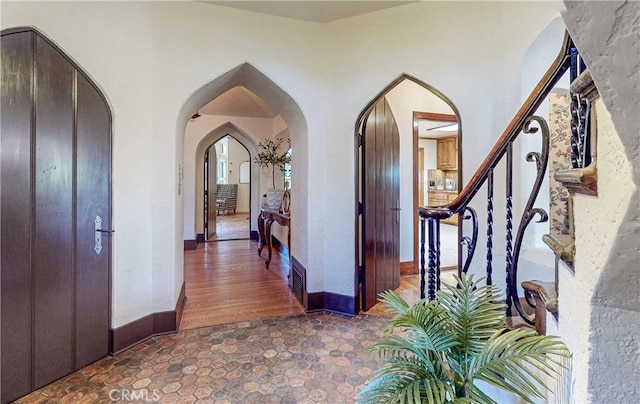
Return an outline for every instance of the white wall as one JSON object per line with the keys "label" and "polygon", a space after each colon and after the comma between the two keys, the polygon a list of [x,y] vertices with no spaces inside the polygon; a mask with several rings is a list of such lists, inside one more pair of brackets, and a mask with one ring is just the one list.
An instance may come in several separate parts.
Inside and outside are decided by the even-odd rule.
{"label": "white wall", "polygon": [[[562,20],[559,16],[543,31],[529,47],[522,61],[520,77],[521,98],[522,102],[527,98],[538,83],[542,74],[558,54],[560,44],[566,29]],[[522,134],[514,146],[514,172],[516,177],[514,184],[520,197],[514,204],[517,212],[521,211],[526,203],[535,179],[535,163],[525,161],[528,152],[541,150],[541,137],[538,132],[534,134]],[[554,256],[542,241],[542,235],[549,233],[549,222],[538,224],[532,223],[525,234],[522,248],[538,248],[548,254],[540,261],[550,269],[548,273],[553,274]],[[549,189],[548,174],[545,174],[541,189],[534,206],[549,210]],[[549,115],[548,110],[549,106],[548,99],[545,99],[534,114],[548,121]],[[560,83],[568,90],[568,81],[569,71],[565,73],[566,79]],[[549,279],[539,277],[535,279]]]}
{"label": "white wall", "polygon": [[[183,157],[191,146],[189,134],[184,142],[185,124],[198,107],[192,97],[209,82],[248,61],[294,100],[304,118],[289,124],[293,145],[293,254],[307,269],[309,292],[324,291],[354,296],[356,288],[354,284],[354,125],[359,112],[376,93],[404,71],[446,93],[460,109],[464,130],[465,179],[470,177],[519,105],[518,67],[526,47],[559,12],[559,3],[541,2],[450,3],[420,2],[322,25],[193,2],[2,2],[2,28],[35,25],[67,51],[95,80],[108,97],[114,116],[113,186],[115,235],[113,255],[113,327],[120,326],[148,314],[173,309],[182,283],[182,240],[195,230],[186,223],[197,212],[185,213],[186,195],[195,195],[195,179],[184,178],[184,194],[178,194],[178,168],[192,163]],[[283,116],[293,116],[292,110],[280,111]]]}
{"label": "white wall", "polygon": [[573,402],[637,402],[640,386],[640,336],[640,297],[638,290],[640,283],[640,204],[640,120],[640,99],[638,91],[640,87],[640,50],[638,46],[638,20],[640,16],[640,2],[598,2],[576,1],[566,3],[567,9],[563,17],[572,36],[587,64],[602,98],[597,106],[598,122],[598,197],[579,195],[574,200],[576,242],[575,275],[564,268],[560,273],[560,311],[559,334],[568,344],[574,355]]}
{"label": "white wall", "polygon": [[[626,213],[632,196],[637,189],[637,185],[633,183],[631,163],[625,153],[624,147],[614,128],[610,115],[600,99],[597,104],[598,125],[598,197],[576,195],[574,201],[576,241],[575,273],[563,266],[559,272],[560,310],[559,335],[563,336],[574,356],[573,367],[576,402],[588,402],[587,386],[589,382],[591,361],[590,352],[592,348],[589,342],[592,335],[594,325],[591,317],[593,310],[590,302],[599,291],[597,290],[598,280],[607,266],[610,258],[609,253],[613,248],[621,225],[620,220]],[[637,334],[639,323],[637,319],[626,324],[617,324],[633,334]],[[609,324],[620,321],[615,317],[611,317]],[[636,252],[639,240],[636,236],[635,246]],[[604,362],[609,362],[613,358],[607,358]],[[616,366],[613,362],[607,366]],[[632,355],[638,356],[637,350]],[[565,303],[567,296],[570,301]]]}

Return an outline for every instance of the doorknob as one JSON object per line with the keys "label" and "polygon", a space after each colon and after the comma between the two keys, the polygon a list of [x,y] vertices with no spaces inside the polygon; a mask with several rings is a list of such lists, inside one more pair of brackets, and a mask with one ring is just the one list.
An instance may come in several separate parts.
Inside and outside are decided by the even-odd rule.
{"label": "doorknob", "polygon": [[390,210],[395,211],[396,211],[396,222],[399,223],[400,223],[399,211],[402,210],[399,206],[399,200],[397,200],[396,203],[396,207],[394,208],[390,208]]}
{"label": "doorknob", "polygon": [[102,233],[113,233],[116,231],[109,229],[102,229],[102,220],[99,215],[95,217],[94,226],[95,233],[94,240],[94,250],[98,256],[102,249]]}

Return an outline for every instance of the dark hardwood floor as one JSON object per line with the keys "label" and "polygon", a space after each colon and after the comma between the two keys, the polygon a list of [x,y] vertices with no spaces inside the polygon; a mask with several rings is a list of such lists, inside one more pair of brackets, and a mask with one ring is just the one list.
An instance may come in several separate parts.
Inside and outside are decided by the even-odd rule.
{"label": "dark hardwood floor", "polygon": [[[287,276],[290,264],[275,251],[269,269],[265,269],[265,260],[257,254],[257,243],[252,240],[229,240],[200,244],[197,249],[184,252],[184,268],[185,288],[187,299],[180,325],[181,330],[234,322],[294,314],[304,313],[302,307],[287,286]],[[263,251],[262,255],[266,256],[267,251]]]}

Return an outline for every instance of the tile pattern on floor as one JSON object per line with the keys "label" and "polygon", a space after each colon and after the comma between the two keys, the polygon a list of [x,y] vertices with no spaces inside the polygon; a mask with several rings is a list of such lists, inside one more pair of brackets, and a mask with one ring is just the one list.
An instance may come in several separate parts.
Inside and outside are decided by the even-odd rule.
{"label": "tile pattern on floor", "polygon": [[377,354],[368,351],[368,347],[380,338],[388,324],[388,319],[364,315],[351,317],[325,312],[321,312],[204,327],[152,338],[117,355],[103,359],[20,399],[17,403],[98,403],[121,402],[207,403],[347,403],[354,402],[355,395],[373,375],[382,363]]}

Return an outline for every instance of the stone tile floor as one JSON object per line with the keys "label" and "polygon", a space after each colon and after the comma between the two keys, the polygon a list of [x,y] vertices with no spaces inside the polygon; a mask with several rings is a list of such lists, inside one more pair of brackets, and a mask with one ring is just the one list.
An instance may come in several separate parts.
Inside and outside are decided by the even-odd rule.
{"label": "stone tile floor", "polygon": [[16,403],[99,403],[122,402],[206,403],[353,403],[356,394],[382,364],[376,353],[369,352],[368,347],[381,337],[388,324],[388,319],[372,316],[349,317],[325,312],[282,317],[205,327],[152,338],[112,357],[105,358],[20,399]]}

